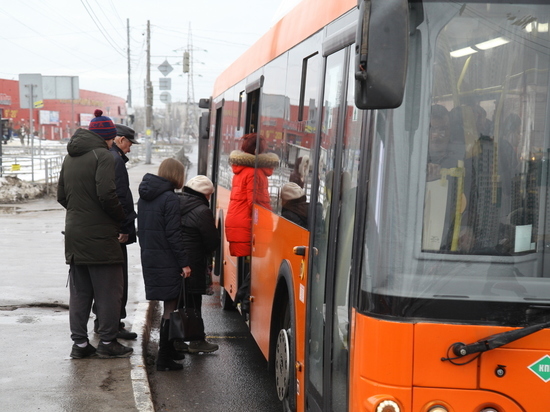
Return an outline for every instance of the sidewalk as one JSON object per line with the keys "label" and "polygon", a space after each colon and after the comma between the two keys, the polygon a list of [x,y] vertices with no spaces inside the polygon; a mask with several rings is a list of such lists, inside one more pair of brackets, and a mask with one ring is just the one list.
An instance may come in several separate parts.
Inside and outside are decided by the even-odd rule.
{"label": "sidewalk", "polygon": [[[138,243],[128,246],[129,270],[129,292],[126,327],[138,333],[137,341],[120,341],[134,348],[134,354],[129,358],[104,360],[98,358],[74,360],[69,357],[72,345],[68,320],[68,304],[69,292],[67,286],[68,267],[64,260],[63,235],[65,211],[52,197],[15,205],[0,205],[0,354],[1,385],[0,403],[6,411],[137,411],[154,411],[142,354],[143,338],[147,339],[146,322],[148,303],[145,299]],[[153,158],[151,165],[140,163],[128,169],[135,202],[138,198],[138,186],[145,172],[156,173],[161,159]],[[89,330],[90,341],[97,347],[98,337],[93,332],[93,323],[90,317]]]}

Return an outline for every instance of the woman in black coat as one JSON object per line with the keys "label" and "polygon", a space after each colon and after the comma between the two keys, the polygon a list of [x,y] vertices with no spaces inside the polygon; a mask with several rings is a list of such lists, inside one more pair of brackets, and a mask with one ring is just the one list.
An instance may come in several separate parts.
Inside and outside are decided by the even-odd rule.
{"label": "woman in black coat", "polygon": [[138,214],[138,237],[141,250],[141,260],[147,300],[162,300],[164,304],[163,315],[161,320],[159,348],[157,363],[157,371],[174,370],[181,370],[183,366],[173,361],[183,359],[184,355],[176,351],[169,339],[170,315],[177,307],[177,303],[182,283],[182,277],[189,277],[191,273],[190,261],[183,247],[182,233],[180,227],[180,220],[179,199],[174,190],[182,187],[184,180],[184,167],[182,163],[172,157],[164,160],[159,167],[158,176],[148,173],[144,177],[139,187]]}
{"label": "woman in black coat", "polygon": [[[194,306],[201,314],[202,295],[206,293],[206,289],[209,278],[207,272],[211,263],[212,255],[219,245],[220,239],[212,211],[209,207],[209,199],[214,190],[213,184],[206,176],[198,175],[187,182],[183,189],[183,193],[180,197],[181,223],[183,238],[183,246],[189,258],[191,270],[191,276],[186,279],[186,298],[187,306]],[[186,349],[191,353],[204,352],[212,352],[218,349],[218,345],[208,342],[204,339],[191,342]]]}

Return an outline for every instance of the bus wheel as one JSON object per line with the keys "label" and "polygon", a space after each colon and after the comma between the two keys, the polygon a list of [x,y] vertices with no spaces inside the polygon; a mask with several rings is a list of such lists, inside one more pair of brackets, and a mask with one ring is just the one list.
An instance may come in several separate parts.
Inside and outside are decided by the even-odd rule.
{"label": "bus wheel", "polygon": [[234,309],[234,305],[233,301],[230,296],[222,285],[220,287],[220,303],[223,310],[230,310]]}
{"label": "bus wheel", "polygon": [[275,358],[275,365],[276,383],[277,393],[280,401],[284,401],[287,396],[289,391],[290,369],[290,352],[289,337],[286,329],[281,329],[278,335]]}
{"label": "bus wheel", "polygon": [[275,355],[274,359],[275,363],[276,385],[279,399],[281,400],[284,412],[292,412],[296,411],[296,370],[294,366],[296,361],[295,353],[294,330],[292,323],[293,316],[291,305],[287,302],[284,306],[284,310],[279,333],[275,350]]}

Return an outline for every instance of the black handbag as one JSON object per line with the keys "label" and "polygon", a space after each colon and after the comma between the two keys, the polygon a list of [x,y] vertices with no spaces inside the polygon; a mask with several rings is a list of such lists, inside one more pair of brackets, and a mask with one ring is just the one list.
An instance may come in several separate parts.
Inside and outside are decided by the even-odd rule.
{"label": "black handbag", "polygon": [[182,281],[182,287],[178,299],[177,309],[170,314],[169,340],[177,339],[185,341],[189,341],[204,340],[204,323],[202,318],[198,312],[194,307],[187,307],[186,303],[185,282],[185,277]]}

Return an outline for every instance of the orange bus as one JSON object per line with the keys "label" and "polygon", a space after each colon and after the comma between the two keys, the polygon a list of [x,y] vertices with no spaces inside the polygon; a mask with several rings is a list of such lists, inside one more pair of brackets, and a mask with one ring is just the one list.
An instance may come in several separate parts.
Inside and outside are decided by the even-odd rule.
{"label": "orange bus", "polygon": [[[204,170],[217,186],[213,204],[223,241],[215,259],[215,273],[220,276],[222,306],[231,308],[248,271],[244,260],[230,255],[224,228],[233,176],[229,158],[243,135],[256,131],[280,160],[269,180],[270,207],[252,206],[249,329],[273,370],[284,411],[452,412],[536,412],[550,409],[550,194],[549,188],[550,124],[550,3],[537,0],[409,0],[303,0],[217,78],[212,96],[200,104],[210,109],[201,122]],[[281,190],[296,175],[307,206],[307,223],[303,227],[284,217]]]}

